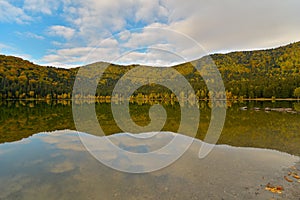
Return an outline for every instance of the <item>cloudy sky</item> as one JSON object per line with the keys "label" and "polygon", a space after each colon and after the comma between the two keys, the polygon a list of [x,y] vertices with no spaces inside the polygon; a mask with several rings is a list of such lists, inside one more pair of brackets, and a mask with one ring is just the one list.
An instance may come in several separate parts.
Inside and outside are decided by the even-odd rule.
{"label": "cloudy sky", "polygon": [[71,67],[96,61],[104,61],[127,64],[132,63],[155,65],[170,65],[198,58],[208,53],[267,48],[283,45],[300,40],[300,0],[253,0],[249,1],[235,0],[100,0],[0,0],[0,54],[19,56],[39,64],[61,67]]}

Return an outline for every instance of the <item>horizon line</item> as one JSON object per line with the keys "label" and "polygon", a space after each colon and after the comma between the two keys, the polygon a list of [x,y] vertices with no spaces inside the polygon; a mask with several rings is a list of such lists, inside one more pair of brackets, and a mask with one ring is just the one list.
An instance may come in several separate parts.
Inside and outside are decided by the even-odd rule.
{"label": "horizon line", "polygon": [[202,59],[203,57],[217,55],[223,55],[227,54],[240,52],[263,51],[272,50],[288,46],[297,43],[299,43],[300,41],[293,41],[288,43],[280,45],[280,46],[267,47],[248,49],[243,49],[225,50],[221,50],[214,52],[206,54],[208,55],[201,56],[198,58],[185,62],[174,62],[168,65],[157,65],[138,63],[117,63],[105,61],[98,61],[86,64],[70,65],[61,66],[57,66],[45,64],[40,64],[36,61],[33,59],[31,60],[27,58],[22,57],[22,55],[15,55],[11,54],[11,55],[4,54],[0,54],[0,55],[14,57],[27,61],[39,66],[44,67],[50,67],[64,69],[73,69],[78,68],[97,63],[106,63],[121,66],[133,66],[133,65],[149,67],[173,67],[198,60]]}

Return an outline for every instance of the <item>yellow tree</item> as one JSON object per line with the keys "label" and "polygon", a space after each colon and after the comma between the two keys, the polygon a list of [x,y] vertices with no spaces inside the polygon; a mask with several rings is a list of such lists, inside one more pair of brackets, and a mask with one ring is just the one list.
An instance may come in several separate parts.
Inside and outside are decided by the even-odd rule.
{"label": "yellow tree", "polygon": [[299,100],[300,94],[300,87],[299,87],[295,89],[294,92],[294,96],[297,97],[298,101]]}

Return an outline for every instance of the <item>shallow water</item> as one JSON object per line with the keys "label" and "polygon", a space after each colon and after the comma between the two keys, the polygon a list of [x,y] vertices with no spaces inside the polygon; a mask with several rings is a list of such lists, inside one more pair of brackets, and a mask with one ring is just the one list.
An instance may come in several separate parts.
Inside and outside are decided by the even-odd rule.
{"label": "shallow water", "polygon": [[[253,147],[273,149],[300,156],[300,114],[296,114],[284,112],[275,112],[277,111],[265,112],[264,110],[256,111],[251,108],[258,107],[262,109],[266,107],[275,108],[285,108],[300,109],[300,103],[283,101],[281,102],[254,102],[234,103],[228,107],[226,115],[226,121],[217,144],[226,144],[239,147]],[[0,115],[0,143],[17,141],[30,136],[39,132],[61,130],[67,129],[76,130],[73,119],[71,101],[54,101],[50,102],[36,101],[0,101],[1,106]],[[109,135],[122,132],[114,120],[111,110],[110,104],[96,104],[96,110],[99,123],[105,134]],[[167,120],[162,131],[168,131],[177,132],[180,122],[180,108],[178,104],[163,104],[168,115]],[[199,103],[200,107],[200,121],[197,133],[196,138],[203,140],[210,122],[210,115],[211,111],[208,102],[203,101]],[[148,113],[150,105],[145,104],[141,105],[135,104],[130,104],[130,110],[132,119],[139,125],[143,126],[148,124],[150,119]],[[239,110],[244,106],[248,106],[248,110]]]}
{"label": "shallow water", "polygon": [[[91,150],[97,154],[91,155],[81,141],[85,138],[90,138],[90,135],[73,131],[75,127],[73,121],[71,103],[66,101],[47,103],[46,102],[2,102],[0,113],[0,199],[173,199],[269,199],[273,198],[284,199],[299,199],[300,184],[295,179],[291,184],[282,178],[287,175],[294,164],[300,175],[299,157],[300,153],[300,115],[296,113],[256,111],[250,108],[258,107],[262,108],[267,107],[275,108],[282,107],[295,109],[297,105],[293,102],[253,102],[242,104],[234,104],[227,109],[227,115],[225,125],[217,145],[210,154],[203,159],[199,159],[199,151],[210,120],[210,110],[208,102],[200,102],[200,123],[195,142],[191,137],[176,134],[180,120],[180,110],[178,105],[164,105],[168,117],[162,132],[152,136],[150,140],[144,140],[150,133],[139,134],[138,140],[131,136],[122,132],[113,119],[109,104],[96,104],[97,117],[102,128],[107,136],[103,137],[92,136],[93,141],[97,141]],[[108,139],[119,148],[129,152],[141,154],[156,151],[168,144],[176,135],[184,141],[193,142],[190,148],[177,161],[166,167],[154,172],[142,174],[133,174],[117,171],[103,164],[96,159],[98,154],[103,156],[108,163],[113,163],[115,167],[122,167],[128,169],[141,170],[152,164],[146,159],[136,160],[114,153],[103,141]],[[141,105],[131,104],[131,118],[139,125],[146,125],[149,121],[148,111],[151,105]],[[274,194],[264,189],[268,183],[285,186],[282,194]],[[180,142],[173,147],[175,152],[182,147]],[[248,110],[240,110],[241,106],[248,106]]]}
{"label": "shallow water", "polygon": [[[250,148],[237,148],[224,145],[216,146],[210,154],[203,159],[198,159],[198,152],[202,141],[196,140],[185,154],[178,161],[167,167],[155,172],[143,174],[130,174],[117,171],[105,166],[88,153],[82,144],[78,135],[86,138],[86,134],[67,130],[47,133],[40,133],[22,141],[0,145],[0,157],[1,163],[0,180],[0,199],[208,199],[235,199],[264,199],[273,196],[260,185],[265,185],[284,169],[299,161],[299,157],[276,151]],[[168,132],[162,132],[144,144],[143,148],[152,151],[172,139],[175,135]],[[122,143],[127,150],[135,152],[141,149],[127,134],[118,134],[110,137],[116,145]],[[100,153],[107,151],[104,146],[100,146]],[[111,160],[118,160],[118,157],[110,157]],[[188,137],[180,135],[184,140]],[[129,165],[135,162],[130,160]]]}

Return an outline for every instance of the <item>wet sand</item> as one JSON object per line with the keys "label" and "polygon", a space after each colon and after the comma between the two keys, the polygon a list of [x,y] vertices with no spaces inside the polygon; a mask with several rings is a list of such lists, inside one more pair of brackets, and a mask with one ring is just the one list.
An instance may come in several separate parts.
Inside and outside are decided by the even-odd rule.
{"label": "wet sand", "polygon": [[[224,145],[217,145],[207,157],[199,159],[198,155],[201,141],[195,140],[191,146],[179,160],[169,166],[158,171],[144,174],[132,174],[116,171],[102,164],[88,153],[82,144],[76,132],[66,130],[49,133],[42,133],[18,142],[0,145],[0,199],[134,199],[266,199],[299,199],[300,183],[295,181],[291,183],[282,178],[287,175],[292,165],[294,170],[300,170],[299,157],[271,150],[232,147]],[[160,133],[142,147],[151,151],[160,147],[171,139],[175,135],[170,133]],[[109,136],[116,145],[122,144],[133,149],[138,149],[142,146],[134,142],[125,134]],[[283,185],[284,191],[280,194],[275,194],[265,190],[265,186],[269,183],[275,185]],[[108,151],[104,145],[101,150]],[[183,141],[188,138],[186,136],[182,136]],[[114,160],[118,157],[109,157]]]}

